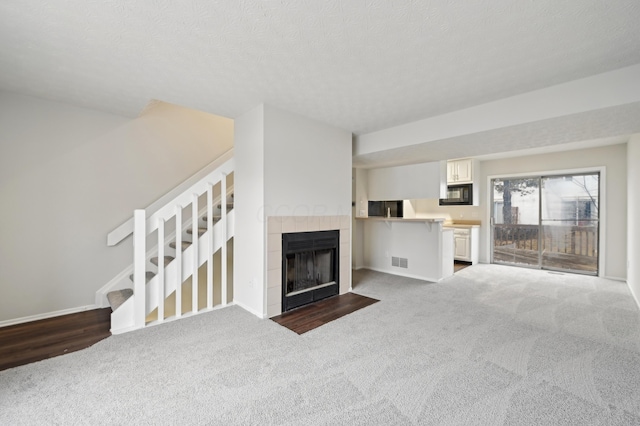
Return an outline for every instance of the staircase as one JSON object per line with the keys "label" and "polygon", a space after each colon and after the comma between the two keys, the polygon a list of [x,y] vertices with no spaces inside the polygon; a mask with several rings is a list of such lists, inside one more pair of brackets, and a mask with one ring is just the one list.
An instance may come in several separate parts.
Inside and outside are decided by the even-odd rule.
{"label": "staircase", "polygon": [[232,274],[232,240],[234,235],[233,152],[230,151],[153,204],[147,208],[135,210],[132,218],[107,235],[108,245],[114,246],[133,233],[133,263],[99,291],[96,297],[97,301],[107,300],[113,311],[111,318],[111,333],[118,334],[226,306],[229,302],[230,291],[229,280]]}

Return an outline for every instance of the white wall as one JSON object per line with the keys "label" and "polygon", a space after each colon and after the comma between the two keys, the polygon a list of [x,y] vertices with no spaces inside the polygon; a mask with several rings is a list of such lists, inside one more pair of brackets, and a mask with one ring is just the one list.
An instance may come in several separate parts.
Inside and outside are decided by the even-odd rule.
{"label": "white wall", "polygon": [[364,267],[364,221],[354,219],[357,217],[368,217],[368,170],[364,169],[353,169],[353,174],[355,180],[353,198],[354,208],[352,230],[352,265],[355,270]]}
{"label": "white wall", "polygon": [[266,245],[265,234],[264,199],[265,186],[264,171],[264,106],[260,105],[235,120],[235,133],[234,154],[236,167],[234,175],[235,184],[234,208],[235,212],[234,261],[234,301],[241,306],[258,316],[263,316],[265,255]]}
{"label": "white wall", "polygon": [[351,161],[352,139],[351,133],[268,105],[261,105],[236,120],[235,154],[236,162],[236,194],[235,198],[236,218],[235,255],[234,262],[235,275],[234,292],[236,303],[259,316],[265,316],[267,312],[265,293],[266,283],[266,219],[271,216],[322,216],[351,215]]}
{"label": "white wall", "polygon": [[2,202],[0,223],[0,322],[93,305],[96,291],[132,262],[130,238],[115,247],[107,247],[105,235],[130,217],[135,208],[145,207],[182,181],[232,147],[233,122],[227,119],[163,103],[156,103],[134,120],[96,111],[0,91],[0,195]]}
{"label": "white wall", "polygon": [[627,148],[627,180],[628,184],[627,195],[628,210],[627,217],[627,283],[640,309],[640,225],[638,221],[640,217],[640,191],[638,191],[638,185],[640,182],[640,135],[634,135],[628,143]]}
{"label": "white wall", "polygon": [[265,210],[266,216],[312,216],[351,215],[351,166],[352,136],[350,132],[267,105],[265,111]]}
{"label": "white wall", "polygon": [[354,169],[355,182],[354,199],[356,213],[356,217],[368,217],[368,202],[369,198],[368,191],[368,169]]}
{"label": "white wall", "polygon": [[372,169],[368,170],[368,192],[369,200],[375,200],[379,201],[386,200],[429,198],[439,198],[441,189],[442,170],[442,166],[440,162],[432,162],[419,164]]}

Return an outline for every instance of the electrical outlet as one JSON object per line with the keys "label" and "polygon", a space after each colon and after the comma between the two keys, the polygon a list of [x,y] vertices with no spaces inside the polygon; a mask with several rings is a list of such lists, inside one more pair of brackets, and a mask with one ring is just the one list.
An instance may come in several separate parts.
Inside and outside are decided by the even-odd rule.
{"label": "electrical outlet", "polygon": [[255,282],[254,279],[250,279],[248,283],[248,287],[251,288],[252,288],[255,286]]}
{"label": "electrical outlet", "polygon": [[389,251],[385,251],[385,257],[388,258],[390,257],[390,255]]}

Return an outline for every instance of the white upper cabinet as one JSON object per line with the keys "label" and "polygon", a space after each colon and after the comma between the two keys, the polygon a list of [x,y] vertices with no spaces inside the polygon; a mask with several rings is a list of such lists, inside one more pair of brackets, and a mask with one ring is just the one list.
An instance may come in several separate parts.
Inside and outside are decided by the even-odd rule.
{"label": "white upper cabinet", "polygon": [[461,159],[459,160],[449,160],[447,163],[447,183],[452,184],[473,183],[473,159]]}

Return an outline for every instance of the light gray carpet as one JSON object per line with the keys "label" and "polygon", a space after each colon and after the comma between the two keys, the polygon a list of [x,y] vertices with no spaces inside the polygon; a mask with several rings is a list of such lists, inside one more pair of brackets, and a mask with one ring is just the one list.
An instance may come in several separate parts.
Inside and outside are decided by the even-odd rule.
{"label": "light gray carpet", "polygon": [[354,273],[355,291],[381,301],[300,336],[271,321],[258,319],[237,306],[107,339],[86,350],[0,372],[0,424],[100,424],[351,425],[471,424],[484,425],[640,425],[640,314],[625,284],[598,278],[558,274],[492,265],[478,265],[462,270],[451,278],[436,284],[365,271]]}

